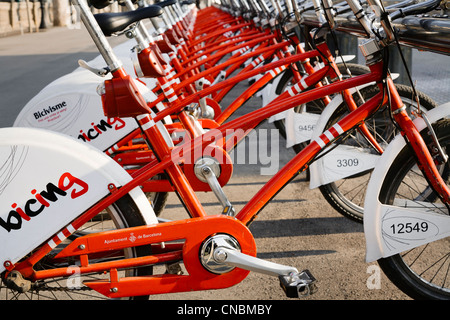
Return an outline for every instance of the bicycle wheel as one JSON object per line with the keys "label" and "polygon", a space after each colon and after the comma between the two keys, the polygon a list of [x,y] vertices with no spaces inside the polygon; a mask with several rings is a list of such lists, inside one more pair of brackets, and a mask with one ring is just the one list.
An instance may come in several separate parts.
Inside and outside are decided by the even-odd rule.
{"label": "bicycle wheel", "polygon": [[[166,205],[168,199],[169,193],[167,192],[145,192],[145,193],[151,204],[156,216],[160,216]],[[152,178],[152,180],[160,180],[164,179],[164,176],[160,175],[157,175]]]}
{"label": "bicycle wheel", "polygon": [[[450,267],[450,237],[448,237],[390,257],[379,259],[378,262],[383,271],[397,287],[414,299],[450,299],[450,279],[448,275]],[[422,173],[416,165],[415,157],[410,148],[406,145],[397,156],[389,170],[382,185],[379,197],[380,203],[395,205],[395,201],[402,199],[411,200],[407,202],[402,201],[403,205],[414,206],[414,202],[419,203],[427,202],[436,206],[433,212],[438,214],[449,215],[448,207],[443,206],[439,199],[434,193]],[[442,147],[448,153],[450,149],[450,120],[442,120],[437,122],[434,128]],[[438,167],[444,180],[449,185],[449,162]],[[431,138],[426,133],[422,133],[424,140],[429,142]]]}
{"label": "bicycle wheel", "polygon": [[[366,74],[370,72],[369,68],[365,66],[356,64],[348,63],[345,65],[341,63],[337,64],[339,71],[343,76],[343,80],[349,77],[345,67],[346,65],[352,76],[356,76]],[[295,112],[306,112],[316,114],[320,114],[325,107],[324,102],[320,99],[318,99],[296,107],[294,109]],[[289,68],[283,75],[276,89],[276,94],[279,95],[288,89],[287,88],[293,85],[293,77],[292,73]],[[274,121],[274,125],[279,131],[282,137],[286,138],[286,134],[285,119]],[[297,150],[303,149],[306,144],[302,143],[301,144],[293,146],[294,150],[299,149]]]}
{"label": "bicycle wheel", "polygon": [[[368,169],[363,171],[329,183],[320,186],[319,188],[322,194],[329,204],[342,215],[355,221],[359,222],[363,222],[363,208],[367,185],[371,175],[372,169]],[[394,138],[397,133],[395,127],[390,118],[388,107],[382,107],[372,118],[365,121],[366,126],[381,146],[385,146]],[[343,139],[338,143],[344,146],[351,147],[354,152],[359,151],[371,154],[378,154],[375,150],[360,132],[355,128]],[[404,85],[396,84],[396,88],[408,111],[416,107],[417,103],[412,100],[413,93],[412,88]],[[326,127],[327,130],[340,119],[349,113],[347,106],[344,102],[335,112],[331,117]],[[420,92],[418,93],[420,104],[422,110],[430,110],[438,105],[431,98]],[[378,92],[378,86],[370,86],[361,90],[362,97],[367,100]],[[343,165],[350,166],[356,163],[347,161]],[[358,104],[361,104],[355,96]]]}
{"label": "bicycle wheel", "polygon": [[[51,259],[70,242],[76,238],[87,234],[114,229],[124,228],[145,225],[144,219],[136,205],[130,196],[127,195],[117,201],[106,210],[84,225],[53,250],[43,259],[35,265],[35,270],[44,270],[63,267],[71,267],[76,271],[75,261],[69,259],[56,261]],[[24,293],[20,293],[7,287],[3,277],[0,280],[0,300],[60,300],[79,300],[104,299],[104,296],[89,288],[81,283],[86,280],[103,279],[107,279],[107,275],[99,274],[89,274],[77,277],[61,278],[55,278],[40,280],[32,284],[32,289]],[[151,252],[150,246],[139,246],[141,247],[130,248],[121,252],[114,251],[110,256],[103,256],[100,258],[92,259],[92,263],[106,261],[120,257],[130,258],[149,255]],[[141,268],[123,270],[119,271],[121,276],[136,276],[151,275],[154,268],[146,266]],[[134,299],[148,299],[148,296],[132,297]]]}

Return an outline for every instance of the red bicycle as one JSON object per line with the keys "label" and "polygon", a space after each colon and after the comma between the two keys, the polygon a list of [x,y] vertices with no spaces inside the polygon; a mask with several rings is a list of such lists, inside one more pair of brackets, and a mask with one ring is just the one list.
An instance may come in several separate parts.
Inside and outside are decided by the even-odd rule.
{"label": "red bicycle", "polygon": [[[139,296],[158,293],[224,288],[238,283],[252,270],[279,276],[283,287],[290,296],[312,292],[314,281],[309,272],[298,273],[296,269],[255,259],[256,249],[253,238],[247,227],[270,199],[299,172],[305,169],[324,148],[333,143],[352,129],[358,127],[387,102],[400,131],[407,139],[427,180],[427,189],[433,190],[446,209],[446,214],[438,217],[419,212],[431,219],[443,219],[448,229],[448,206],[450,193],[439,168],[447,165],[446,158],[437,166],[427,146],[407,113],[383,62],[387,38],[370,38],[362,47],[369,64],[370,73],[324,86],[284,99],[232,121],[193,140],[189,146],[182,145],[169,148],[150,113],[150,109],[114,55],[100,31],[86,3],[79,1],[83,21],[111,69],[113,79],[105,81],[105,101],[109,102],[118,93],[111,83],[118,80],[128,100],[115,100],[121,112],[126,112],[126,105],[135,107],[128,112],[142,111],[137,118],[145,135],[152,144],[157,159],[144,166],[130,178],[108,158],[92,149],[57,134],[22,128],[2,130],[6,134],[16,134],[16,138],[3,140],[2,147],[22,156],[3,158],[6,164],[16,163],[11,159],[23,159],[19,166],[10,166],[18,172],[31,172],[33,165],[57,155],[55,166],[44,173],[35,173],[36,181],[47,181],[46,190],[39,192],[19,192],[23,181],[11,179],[3,194],[10,195],[11,187],[17,192],[14,199],[22,198],[11,206],[2,202],[10,218],[2,217],[3,226],[10,229],[1,233],[3,243],[14,244],[5,246],[2,252],[2,279],[5,287],[16,293],[51,291],[53,283],[62,278],[63,282],[74,273],[73,261],[79,261],[75,272],[79,275],[107,274],[106,280],[85,280],[84,285],[109,297]],[[192,188],[179,166],[199,150],[201,155],[222,156],[220,152],[209,152],[211,142],[223,138],[227,129],[250,128],[269,116],[307,101],[316,99],[372,81],[377,82],[380,92],[340,120],[302,150],[263,187],[234,218],[224,215],[207,217]],[[161,171],[167,174],[194,219],[131,227],[131,217],[142,218],[144,212],[129,205],[139,191],[137,187]],[[114,204],[110,220],[120,229],[112,231],[77,231],[105,208]],[[180,263],[181,260],[188,272],[186,276],[172,271],[153,276],[151,265]],[[45,143],[37,144],[31,135],[51,139],[60,149],[52,147]],[[28,225],[38,231],[21,238],[20,229]],[[382,27],[388,35],[392,32],[388,19]],[[446,112],[439,110],[437,119],[446,122]],[[206,178],[212,173],[205,165],[201,170]],[[430,242],[437,240],[436,234],[424,234]],[[367,23],[356,3],[352,3],[360,17]],[[55,219],[44,227],[41,218]],[[93,159],[82,164],[80,158],[87,155]],[[79,290],[77,286],[68,286],[66,281],[66,291]],[[445,297],[447,289],[443,288],[436,292]],[[436,139],[437,150],[445,150]],[[46,216],[40,214],[39,210],[46,210]],[[62,203],[67,211],[61,212]],[[111,178],[115,169],[116,179]],[[142,219],[134,224],[145,223]],[[110,112],[106,103],[105,112]],[[336,66],[327,65],[328,70]],[[403,212],[404,216],[412,213]]]}

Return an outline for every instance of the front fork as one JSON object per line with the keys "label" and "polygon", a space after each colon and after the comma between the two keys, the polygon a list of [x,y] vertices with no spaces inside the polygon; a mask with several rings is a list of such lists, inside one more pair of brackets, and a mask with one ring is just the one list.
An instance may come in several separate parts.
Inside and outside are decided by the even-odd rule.
{"label": "front fork", "polygon": [[391,78],[387,78],[387,83],[391,98],[391,108],[393,116],[395,120],[401,128],[403,137],[412,148],[416,156],[417,164],[432,188],[437,193],[439,197],[448,208],[450,204],[450,191],[448,187],[439,172],[436,166],[437,162],[446,163],[449,157],[444,152],[440,145],[432,128],[425,115],[422,115],[419,111],[418,116],[422,117],[426,124],[433,139],[433,144],[439,156],[439,161],[433,156],[428,147],[406,111],[406,109],[397,92]]}
{"label": "front fork", "polygon": [[[447,207],[450,207],[450,191],[445,182],[439,173],[435,161],[422,137],[406,111],[406,107],[402,101],[396,89],[392,79],[388,76],[385,84],[379,83],[380,91],[388,89],[389,99],[392,116],[401,129],[401,135],[405,138],[407,143],[411,146],[416,157],[418,165],[430,185]],[[368,66],[373,71],[383,65],[381,62],[383,58],[382,54],[383,50],[375,39],[370,39],[359,46]],[[447,157],[442,151],[429,123],[427,123],[426,117],[422,116],[433,136],[434,134],[434,143],[445,162]],[[419,112],[417,116],[421,116]]]}

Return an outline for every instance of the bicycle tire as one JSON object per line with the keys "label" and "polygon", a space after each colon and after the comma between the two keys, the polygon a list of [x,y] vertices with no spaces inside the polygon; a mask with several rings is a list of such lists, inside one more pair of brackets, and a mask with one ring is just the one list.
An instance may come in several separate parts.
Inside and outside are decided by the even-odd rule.
{"label": "bicycle tire", "polygon": [[[323,185],[319,187],[320,192],[326,200],[334,209],[345,217],[357,222],[362,223],[363,219],[363,208],[366,190],[372,169],[365,172]],[[387,107],[383,110],[377,112],[374,117],[365,121],[372,133],[377,132],[377,136],[381,137],[384,143],[388,143],[394,138],[396,133],[394,125],[389,117],[389,111]],[[399,84],[396,84],[396,88],[402,100],[406,106],[416,104],[411,98],[413,95],[413,91],[411,87]],[[349,112],[344,102],[334,113],[325,128],[328,129],[341,118]],[[430,110],[438,106],[430,97],[421,92],[417,92],[421,107],[425,110]],[[366,99],[378,93],[378,86],[370,86],[361,90],[361,94]],[[348,138],[353,142],[346,142],[354,145],[356,140],[351,137],[359,137],[363,144],[366,140],[356,133],[356,129],[352,129],[352,135]],[[367,143],[366,148],[370,148]]]}
{"label": "bicycle tire", "polygon": [[[166,205],[168,199],[169,193],[167,192],[145,192],[146,195],[151,204],[153,209],[156,216],[159,217],[163,211]],[[152,180],[155,179],[159,180],[161,179],[165,179],[165,175],[157,175],[152,178]]]}
{"label": "bicycle tire", "polygon": [[155,213],[155,215],[159,217],[163,211],[166,205],[168,199],[169,193],[167,192],[152,192],[150,193],[146,193],[147,196],[151,202],[151,204]]}
{"label": "bicycle tire", "polygon": [[[108,231],[111,227],[120,228],[125,228],[145,225],[145,221],[138,208],[130,196],[126,195],[111,205],[108,209],[96,216],[97,217],[86,224],[48,254],[48,256],[52,256],[60,250],[72,239],[95,231],[90,229],[99,227],[98,223],[105,223],[97,231],[107,229]],[[34,289],[22,294],[18,294],[5,286],[2,279],[0,279],[0,300],[9,299],[34,299],[45,300],[49,299],[53,300],[82,299],[104,299],[105,297],[95,291],[85,287],[74,287],[66,277],[60,280],[56,279],[47,279]],[[129,258],[144,256],[151,254],[151,246],[141,246],[130,248],[124,251],[124,257]],[[124,271],[129,276],[141,276],[153,274],[153,269],[150,265],[145,267]],[[55,266],[51,262],[51,258],[48,259],[44,258],[34,266],[36,270],[50,269]],[[148,299],[148,295],[128,298],[135,300]],[[73,265],[75,261],[66,261],[65,264],[69,266]],[[80,283],[85,277],[81,275]],[[94,274],[88,276],[91,280]],[[61,260],[57,266],[61,266]],[[104,276],[100,278],[104,279]]]}
{"label": "bicycle tire", "polygon": [[[379,259],[378,263],[385,274],[396,286],[413,299],[450,299],[450,281],[447,275],[450,263],[448,258],[450,254],[448,247],[449,237],[448,237],[420,247],[388,257]],[[394,198],[401,197],[406,191],[410,192],[410,200],[416,199],[420,196],[420,201],[439,202],[436,196],[430,192],[431,188],[416,165],[415,156],[407,144],[399,153],[393,162],[383,182],[379,197],[381,203],[392,205]],[[450,151],[450,119],[437,121],[433,126],[442,147],[448,152]],[[449,186],[449,162],[441,166],[440,173]],[[421,133],[424,138],[425,142],[429,142],[431,138],[424,129]],[[406,185],[413,180],[416,184],[417,190],[413,190],[411,184]],[[439,213],[449,215],[448,208]],[[438,259],[444,257],[448,259],[441,259],[441,264]],[[438,271],[443,270],[443,275]],[[425,187],[417,187],[423,185]],[[438,281],[446,281],[441,283]]]}

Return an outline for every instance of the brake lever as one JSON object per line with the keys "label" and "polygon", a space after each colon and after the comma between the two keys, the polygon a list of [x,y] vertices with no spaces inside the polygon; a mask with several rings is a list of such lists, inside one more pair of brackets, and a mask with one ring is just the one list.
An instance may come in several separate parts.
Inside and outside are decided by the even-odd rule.
{"label": "brake lever", "polygon": [[79,66],[90,71],[95,74],[101,77],[105,77],[110,71],[111,70],[107,67],[100,69],[89,66],[87,62],[81,59],[78,61]]}

